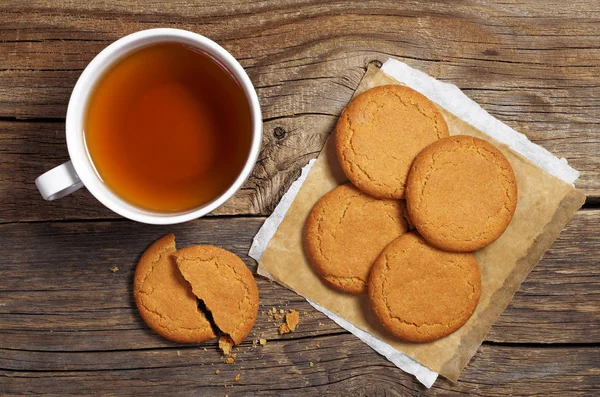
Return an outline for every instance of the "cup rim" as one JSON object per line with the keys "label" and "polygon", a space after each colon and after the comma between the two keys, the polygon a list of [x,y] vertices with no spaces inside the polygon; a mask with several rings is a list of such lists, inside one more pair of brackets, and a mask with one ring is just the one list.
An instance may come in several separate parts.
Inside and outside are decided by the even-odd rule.
{"label": "cup rim", "polygon": [[[123,37],[103,49],[86,67],[80,76],[70,97],[66,119],[66,134],[68,151],[76,172],[84,185],[93,196],[109,209],[126,218],[143,223],[160,225],[181,223],[201,217],[221,206],[238,191],[250,175],[257,160],[262,139],[262,116],[256,91],[246,72],[236,59],[220,45],[202,35],[184,30],[168,28],[157,28],[139,31]],[[178,213],[161,213],[142,209],[129,203],[111,191],[102,181],[96,172],[85,145],[85,136],[83,127],[87,104],[91,93],[96,83],[106,70],[127,54],[145,46],[162,42],[178,42],[190,45],[208,54],[228,70],[243,88],[250,108],[252,123],[252,141],[246,161],[240,173],[228,189],[211,201],[199,207]]]}

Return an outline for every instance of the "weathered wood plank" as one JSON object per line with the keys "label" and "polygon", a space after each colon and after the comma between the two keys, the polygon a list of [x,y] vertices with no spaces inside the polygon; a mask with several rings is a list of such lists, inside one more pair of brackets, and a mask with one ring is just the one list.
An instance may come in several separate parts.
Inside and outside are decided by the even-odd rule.
{"label": "weathered wood plank", "polygon": [[[256,263],[246,256],[252,237],[261,225],[263,218],[212,218],[169,227],[147,226],[125,221],[109,222],[73,222],[0,225],[3,242],[0,253],[3,260],[0,275],[0,348],[48,351],[91,351],[148,349],[175,346],[150,332],[140,320],[132,300],[131,283],[136,262],[147,245],[166,232],[175,232],[179,247],[201,243],[217,244],[238,253],[253,270]],[[488,334],[487,340],[506,343],[600,343],[600,282],[597,266],[600,237],[595,231],[600,220],[600,210],[586,210],[578,213],[524,284],[509,307]],[[292,307],[307,314],[302,316],[302,327],[289,338],[303,338],[341,332],[338,327],[321,314],[316,312],[299,296],[275,284],[260,278],[260,314],[254,332],[277,340],[277,326],[262,312],[274,307],[286,309]],[[116,274],[109,270],[114,266],[120,267]]]}
{"label": "weathered wood plank", "polygon": [[[0,118],[64,118],[70,91],[81,71],[97,52],[120,36],[141,29],[159,26],[179,27],[194,30],[219,41],[244,64],[257,88],[266,122],[261,162],[245,189],[216,214],[268,214],[307,160],[315,156],[370,61],[382,62],[392,55],[444,81],[455,83],[494,115],[558,155],[567,158],[583,174],[577,184],[594,202],[600,200],[600,143],[596,134],[600,92],[600,35],[595,27],[600,12],[587,2],[544,4],[513,2],[492,5],[469,2],[449,5],[439,1],[422,4],[386,1],[370,2],[290,2],[286,1],[253,3],[236,1],[203,3],[201,7],[182,1],[141,5],[131,0],[118,4],[75,5],[9,1],[0,6],[0,52],[7,55],[0,58]],[[12,166],[23,164],[18,174],[6,166],[0,204],[7,208],[1,221],[100,218],[115,217],[81,192],[61,203],[41,203],[30,183],[39,173],[66,158],[62,124],[3,126],[0,150]],[[33,160],[23,145],[40,149]],[[13,142],[7,133],[27,140]]]}
{"label": "weathered wood plank", "polygon": [[[76,219],[112,219],[120,217],[106,208],[96,200],[84,189],[62,199],[52,202],[47,202],[42,199],[34,183],[35,179],[44,172],[68,160],[68,155],[65,138],[64,122],[41,123],[0,121],[0,209],[0,223],[8,222]],[[337,118],[333,116],[317,115],[304,115],[265,122],[263,144],[259,160],[250,178],[238,193],[224,205],[213,212],[214,215],[233,214],[266,214],[270,213],[289,186],[300,174],[300,169],[312,158],[317,156],[333,128]]]}
{"label": "weathered wood plank", "polygon": [[[129,32],[152,27],[178,27],[202,33],[221,43],[239,59],[256,85],[265,120],[265,135],[259,163],[242,191],[214,214],[268,214],[308,160],[316,156],[369,63],[379,63],[393,56],[442,80],[458,85],[486,110],[561,157],[583,172],[578,184],[593,202],[600,202],[600,143],[597,132],[600,103],[600,9],[590,0],[531,2],[511,0],[496,4],[481,1],[435,2],[281,0],[274,2],[172,0],[168,2],[61,2],[49,0],[7,1],[0,3],[0,234],[0,395],[35,393],[50,395],[114,394],[301,395],[595,395],[600,387],[600,281],[598,273],[600,209],[580,211],[527,279],[455,386],[441,379],[428,394],[417,382],[313,309],[298,295],[260,278],[261,310],[253,335],[241,346],[235,365],[224,365],[213,341],[197,346],[185,346],[156,337],[140,320],[131,297],[131,281],[136,260],[149,242],[167,232],[175,232],[180,246],[196,243],[214,243],[237,252],[253,270],[256,264],[246,256],[249,245],[264,218],[212,218],[170,227],[156,227],[118,220],[83,190],[53,204],[42,201],[32,182],[43,171],[67,159],[63,122],[70,92],[84,66],[106,45]],[[298,332],[279,337],[276,323],[261,312],[273,307],[304,311]],[[262,333],[269,341],[266,347],[253,347],[251,341]]]}
{"label": "weathered wood plank", "polygon": [[[246,344],[242,345],[234,363],[230,365],[223,362],[214,348],[206,351],[197,347],[178,347],[129,352],[111,351],[100,354],[0,351],[0,392],[5,396],[25,393],[63,396],[72,394],[83,395],[209,395],[213,396],[236,395],[301,395],[404,396],[438,395],[443,396],[472,395],[476,396],[535,395],[553,396],[595,395],[600,379],[600,347],[566,347],[550,348],[483,345],[463,373],[458,383],[454,385],[440,378],[430,391],[382,357],[373,353],[370,348],[349,334],[337,334],[317,338],[270,342],[262,348]],[[233,379],[239,374],[239,382]]]}
{"label": "weathered wood plank", "polygon": [[[63,122],[52,123],[14,122],[0,121],[0,155],[2,159],[0,166],[0,222],[60,220],[65,219],[109,219],[119,217],[99,203],[84,189],[68,197],[52,202],[45,202],[40,196],[34,183],[35,178],[54,166],[68,160]],[[289,186],[299,175],[301,167],[317,155],[335,125],[337,117],[324,115],[301,115],[264,122],[264,135],[262,151],[253,173],[242,189],[223,206],[212,213],[217,215],[230,214],[269,214]],[[532,137],[537,143],[550,149],[557,155],[569,159],[571,164],[583,173],[577,185],[592,196],[589,200],[600,199],[593,194],[600,179],[600,150],[595,150],[593,141],[568,136],[566,130],[563,137],[545,139],[539,135]]]}
{"label": "weathered wood plank", "polygon": [[[63,122],[53,123],[12,122],[0,121],[0,208],[0,223],[8,222],[77,219],[112,219],[120,217],[106,208],[84,189],[57,201],[47,202],[42,199],[34,183],[35,179],[44,172],[68,160],[68,155]],[[214,215],[233,214],[269,214],[289,186],[299,175],[300,168],[319,153],[337,118],[332,116],[314,115],[306,115],[267,122],[264,123],[264,139],[259,161],[249,179],[239,192],[224,205],[213,212]]]}

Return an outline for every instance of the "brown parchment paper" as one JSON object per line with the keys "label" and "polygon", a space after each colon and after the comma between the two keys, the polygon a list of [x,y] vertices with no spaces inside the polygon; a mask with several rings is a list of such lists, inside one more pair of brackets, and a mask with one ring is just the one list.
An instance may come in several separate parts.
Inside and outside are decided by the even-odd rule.
{"label": "brown parchment paper", "polygon": [[[342,317],[356,326],[382,340],[432,370],[453,381],[457,380],[461,372],[475,353],[492,325],[509,303],[522,282],[585,200],[585,195],[574,187],[547,173],[526,159],[446,110],[438,106],[447,122],[451,135],[466,134],[486,139],[498,147],[511,163],[517,178],[519,199],[515,215],[503,235],[494,243],[474,253],[481,267],[482,293],[478,307],[469,321],[456,332],[435,342],[420,344],[402,342],[388,334],[380,325],[372,313],[366,296],[356,296],[339,292],[326,286],[314,271],[303,250],[302,232],[305,220],[314,204],[326,193],[347,180],[339,165],[331,136],[318,157],[281,224],[265,250],[259,264],[258,273],[274,280]],[[376,86],[400,83],[375,68],[369,68],[354,95]]]}

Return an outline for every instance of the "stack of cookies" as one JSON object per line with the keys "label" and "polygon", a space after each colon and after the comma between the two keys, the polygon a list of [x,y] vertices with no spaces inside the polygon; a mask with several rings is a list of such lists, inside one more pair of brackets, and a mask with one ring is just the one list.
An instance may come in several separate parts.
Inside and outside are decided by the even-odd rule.
{"label": "stack of cookies", "polygon": [[442,338],[460,328],[471,316],[477,307],[481,291],[480,269],[473,252],[490,244],[500,237],[512,219],[517,203],[517,188],[515,176],[509,162],[498,149],[486,141],[470,136],[451,136],[444,118],[433,103],[419,93],[405,86],[387,85],[368,90],[351,101],[341,115],[336,128],[335,142],[339,162],[350,183],[339,186],[328,193],[314,206],[305,224],[305,247],[312,264],[324,281],[332,287],[353,294],[368,294],[373,313],[390,333],[406,341],[427,342]]}

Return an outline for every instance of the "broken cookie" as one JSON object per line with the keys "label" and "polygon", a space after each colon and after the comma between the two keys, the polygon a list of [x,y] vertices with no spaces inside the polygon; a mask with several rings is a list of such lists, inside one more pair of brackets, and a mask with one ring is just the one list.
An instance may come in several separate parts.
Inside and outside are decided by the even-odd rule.
{"label": "broken cookie", "polygon": [[258,311],[258,289],[254,277],[242,260],[234,254],[226,250],[208,245],[199,245],[185,248],[175,252],[173,256],[179,270],[187,282],[191,285],[194,295],[204,303],[207,309],[211,314],[217,328],[232,339],[235,344],[240,344],[253,327]]}
{"label": "broken cookie", "polygon": [[175,238],[172,233],[154,242],[142,256],[137,266],[134,278],[134,297],[141,316],[148,326],[163,337],[179,342],[198,343],[214,338],[219,334],[224,334],[219,341],[219,346],[227,356],[231,351],[231,347],[242,342],[253,326],[258,312],[258,290],[253,276],[241,259],[234,254],[223,249],[206,245],[189,247],[176,251]]}
{"label": "broken cookie", "polygon": [[286,334],[295,331],[296,328],[299,322],[299,314],[296,310],[292,309],[287,313],[285,315],[285,323],[281,324],[278,331],[280,335]]}
{"label": "broken cookie", "polygon": [[198,343],[211,339],[216,336],[206,315],[198,310],[198,301],[191,288],[179,271],[171,255],[176,251],[174,234],[169,234],[154,242],[144,253],[139,261],[135,272],[133,286],[135,300],[139,313],[148,326],[160,335],[174,341],[192,343]]}
{"label": "broken cookie", "polygon": [[299,314],[296,310],[292,309],[287,313],[286,312],[285,318],[286,324],[290,331],[295,331],[296,328],[299,322]]}

